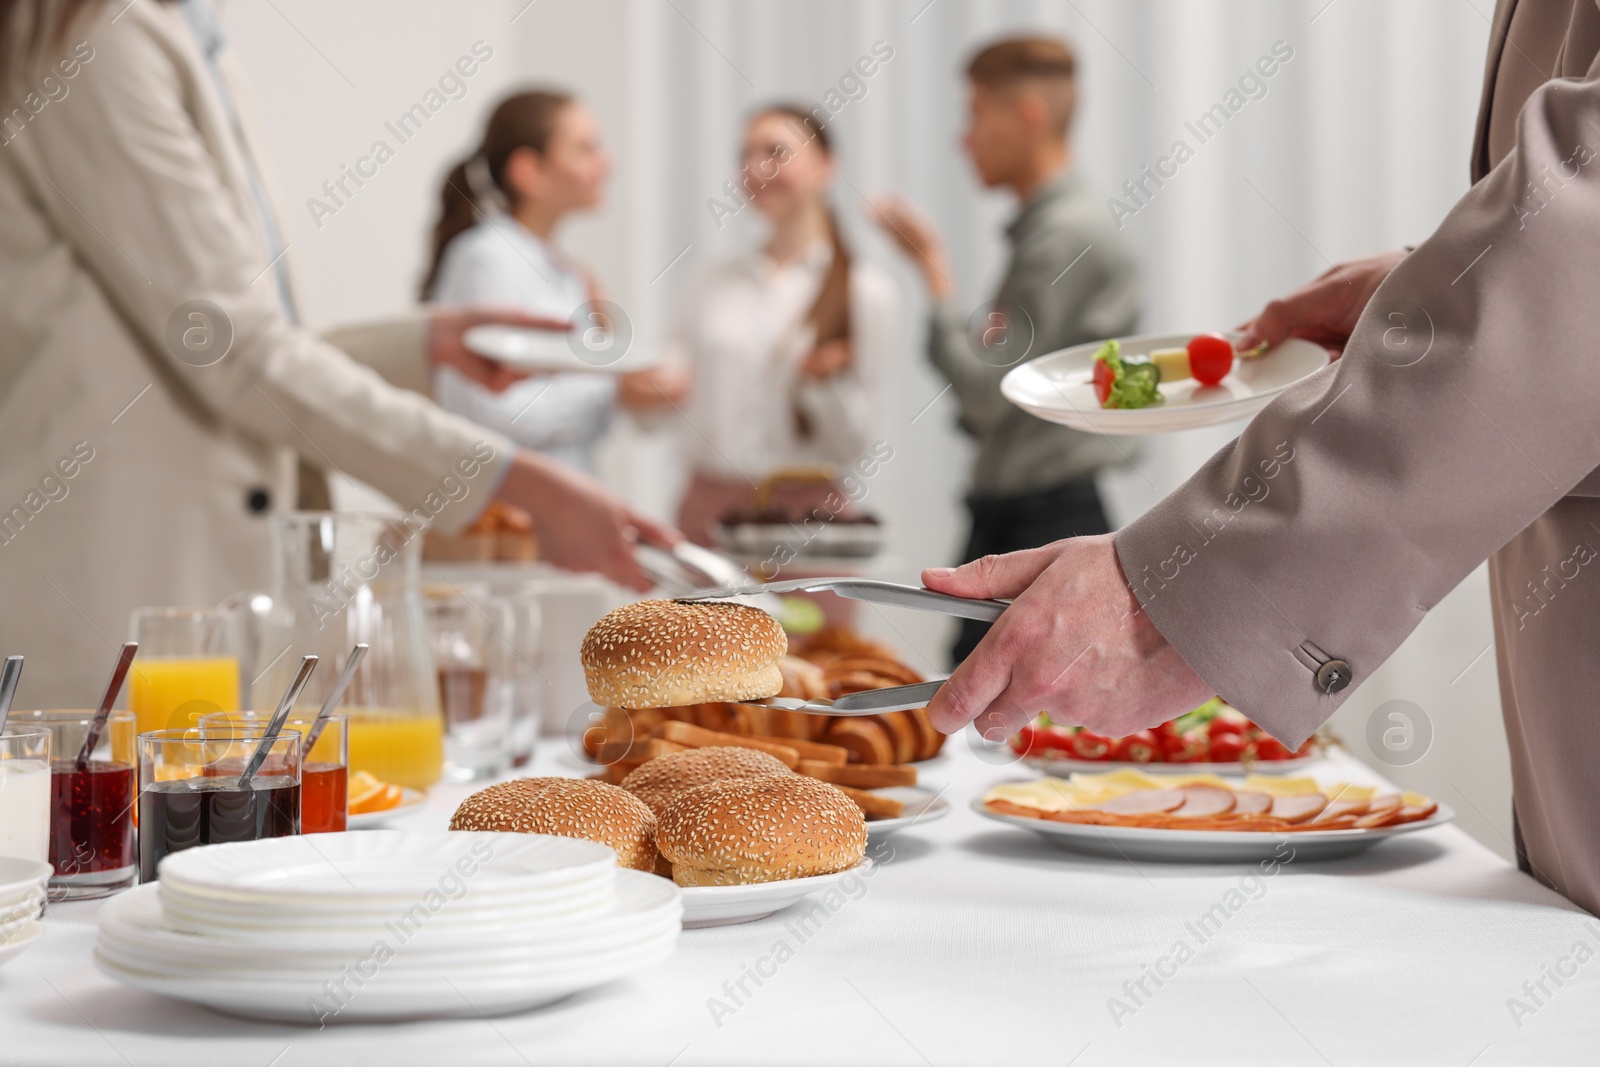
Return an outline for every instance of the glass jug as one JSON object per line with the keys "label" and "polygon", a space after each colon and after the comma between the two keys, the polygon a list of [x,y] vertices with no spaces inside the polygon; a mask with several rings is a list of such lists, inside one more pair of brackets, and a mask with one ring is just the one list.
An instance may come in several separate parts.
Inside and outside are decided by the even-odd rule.
{"label": "glass jug", "polygon": [[441,777],[443,758],[443,724],[419,581],[423,530],[407,514],[292,512],[271,517],[274,565],[271,591],[234,593],[223,606],[242,614],[249,637],[245,674],[252,708],[271,710],[285,691],[303,655],[319,655],[319,665],[298,700],[297,710],[316,715],[356,643],[366,642],[370,648],[336,710],[348,717],[349,772],[366,771],[386,782],[425,790]]}

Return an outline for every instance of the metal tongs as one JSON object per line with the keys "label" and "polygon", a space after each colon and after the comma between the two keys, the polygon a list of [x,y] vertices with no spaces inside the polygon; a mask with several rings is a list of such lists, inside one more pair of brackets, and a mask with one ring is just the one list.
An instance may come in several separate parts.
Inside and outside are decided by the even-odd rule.
{"label": "metal tongs", "polygon": [[[881,605],[927,611],[992,623],[1009,605],[1008,601],[963,598],[918,587],[870,579],[821,577],[789,580],[774,583],[731,586],[675,598],[681,602],[699,602],[711,600],[736,600],[751,594],[829,591],[843,597]],[[861,691],[832,700],[805,700],[784,697],[744,700],[737,703],[840,717],[865,716],[924,707],[945,681],[941,679],[922,683]]]}

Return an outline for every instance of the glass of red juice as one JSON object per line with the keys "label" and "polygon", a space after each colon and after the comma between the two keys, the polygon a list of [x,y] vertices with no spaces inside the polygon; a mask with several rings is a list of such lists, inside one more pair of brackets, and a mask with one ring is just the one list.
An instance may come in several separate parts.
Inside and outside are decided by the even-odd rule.
{"label": "glass of red juice", "polygon": [[[301,770],[301,833],[343,832],[347,827],[348,773],[348,733],[346,716],[330,714],[321,733],[310,752],[303,754]],[[259,728],[266,725],[271,714],[259,711],[234,711],[208,714],[200,718],[201,730],[213,733],[239,726]],[[298,730],[303,738],[310,737],[316,715],[290,715],[285,728]]]}
{"label": "glass of red juice", "polygon": [[134,756],[134,715],[126,711],[111,711],[89,756],[80,766],[78,758],[96,716],[93,710],[46,710],[29,712],[13,711],[7,725],[51,732],[49,861],[56,871],[48,883],[49,898],[55,901],[104,898],[134,884],[138,870],[133,810],[137,794],[137,768]]}
{"label": "glass of red juice", "polygon": [[241,726],[208,734],[198,727],[148,731],[138,735],[139,779],[138,821],[139,867],[141,882],[157,881],[161,860],[171,853],[198,846],[297,835],[301,832],[301,734],[287,725],[271,742],[265,761],[247,781],[242,777],[250,759],[263,740],[263,729]]}

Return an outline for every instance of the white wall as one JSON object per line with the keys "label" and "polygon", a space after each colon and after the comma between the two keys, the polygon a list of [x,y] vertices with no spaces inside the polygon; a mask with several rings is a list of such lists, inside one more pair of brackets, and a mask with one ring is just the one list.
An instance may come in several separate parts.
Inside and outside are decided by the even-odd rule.
{"label": "white wall", "polygon": [[[860,254],[888,263],[906,287],[905,337],[883,433],[897,454],[872,487],[871,505],[892,521],[895,577],[952,557],[965,533],[960,506],[967,446],[953,429],[948,397],[915,419],[942,386],[920,360],[922,306],[913,277],[862,221],[861,197],[900,188],[946,228],[965,300],[980,301],[1001,267],[1000,229],[1012,205],[978,188],[954,148],[964,106],[957,71],[975,44],[1011,29],[1040,28],[1072,36],[1083,58],[1079,163],[1107,192],[1153,160],[1275,40],[1289,41],[1296,58],[1126,226],[1147,272],[1146,328],[1190,330],[1231,326],[1272,297],[1341,259],[1422,239],[1466,186],[1468,150],[1487,33],[1487,0],[1294,0],[1049,0],[1005,2],[837,0],[796,4],[765,0],[470,0],[453,3],[287,0],[264,5],[234,1],[220,7],[235,47],[252,75],[286,200],[289,231],[317,322],[390,312],[407,304],[420,276],[437,184],[448,165],[475,145],[485,111],[512,86],[544,81],[573,87],[596,108],[619,166],[607,208],[566,232],[568,248],[594,266],[633,319],[639,345],[657,338],[676,294],[700,265],[754,237],[747,218],[718,231],[704,205],[731,171],[738,118],[760,100],[818,97],[876,40],[888,41],[896,55],[835,121],[844,176],[836,201]],[[1441,604],[1395,658],[1353,696],[1331,725],[1363,756],[1366,720],[1382,701],[1401,697],[1421,706],[1436,728],[1432,752],[1393,777],[1452,802],[1469,831],[1509,854],[1509,785],[1491,653],[1473,661],[1489,640],[1486,586],[1481,570]],[[336,215],[315,226],[303,203],[479,39],[495,50],[462,99],[451,103]],[[1136,467],[1104,478],[1117,520],[1129,520],[1188,475],[1236,427],[1153,440]],[[669,440],[624,426],[606,456],[611,480],[648,508],[669,512],[680,476]],[[931,666],[941,665],[948,634],[940,619],[903,614],[871,623]]]}

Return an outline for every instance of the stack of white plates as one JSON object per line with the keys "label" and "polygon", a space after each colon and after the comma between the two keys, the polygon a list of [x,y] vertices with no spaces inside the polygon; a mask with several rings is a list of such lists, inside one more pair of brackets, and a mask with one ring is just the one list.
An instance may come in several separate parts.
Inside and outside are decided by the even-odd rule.
{"label": "stack of white plates", "polygon": [[39,921],[46,898],[46,887],[54,868],[42,861],[0,855],[0,964],[27,949],[43,934],[43,926]]}
{"label": "stack of white plates", "polygon": [[616,868],[614,851],[594,842],[540,835],[450,832],[373,831],[306,836],[188,850],[163,860],[159,881],[111,899],[101,910],[96,962],[105,973],[127,984],[241,1015],[310,1023],[438,1016],[474,1017],[528,1009],[620,977],[671,954],[683,922],[679,890],[664,878]]}

